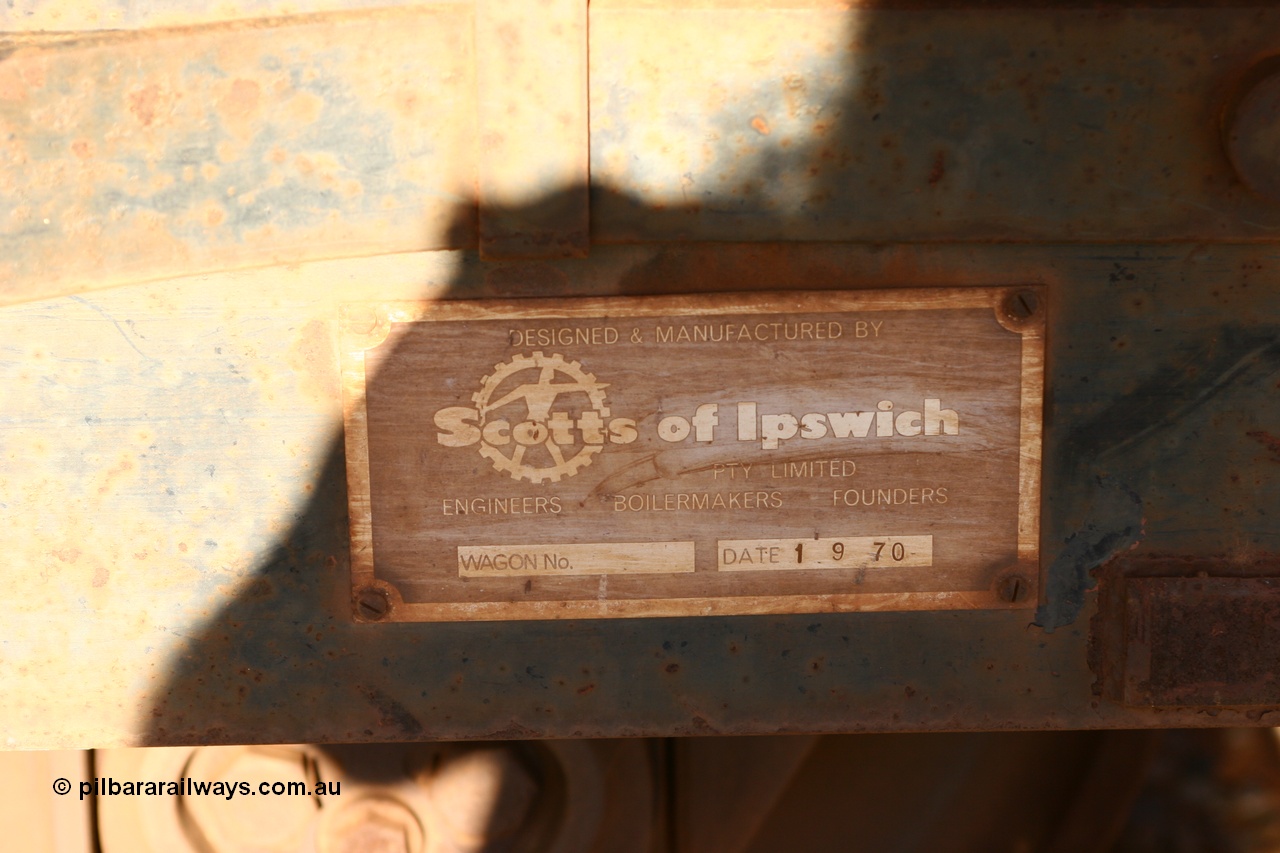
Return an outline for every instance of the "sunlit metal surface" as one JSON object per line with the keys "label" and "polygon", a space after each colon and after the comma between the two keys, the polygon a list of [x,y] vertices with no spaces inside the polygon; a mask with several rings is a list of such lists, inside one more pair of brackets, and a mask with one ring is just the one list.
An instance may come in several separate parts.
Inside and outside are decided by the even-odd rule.
{"label": "sunlit metal surface", "polygon": [[[11,605],[0,623],[0,715],[5,747],[965,729],[1267,724],[1269,705],[1128,706],[1103,696],[1090,661],[1093,572],[1117,555],[1203,558],[1217,575],[1278,574],[1280,304],[1275,236],[1280,210],[1235,174],[1223,121],[1256,64],[1280,46],[1280,14],[1270,7],[1093,11],[839,8],[833,5],[658,10],[609,2],[590,7],[590,255],[580,260],[483,263],[476,252],[474,68],[468,3],[217,24],[199,6],[185,27],[81,36],[8,35],[0,57],[0,299],[0,501],[5,517],[0,592]],[[491,625],[356,625],[351,623],[335,326],[340,302],[373,300],[1042,283],[1049,299],[1042,601],[1037,613],[870,614]],[[532,209],[582,197],[581,187],[549,187]],[[175,23],[129,11],[121,25]]]}

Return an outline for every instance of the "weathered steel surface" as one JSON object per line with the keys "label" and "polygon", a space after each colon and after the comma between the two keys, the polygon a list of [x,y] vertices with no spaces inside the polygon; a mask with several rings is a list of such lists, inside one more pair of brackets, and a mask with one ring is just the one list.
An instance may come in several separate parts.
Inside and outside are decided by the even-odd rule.
{"label": "weathered steel surface", "polygon": [[589,241],[588,175],[587,0],[549,0],[535,4],[522,0],[476,0],[476,62],[479,159],[476,190],[479,204],[479,245],[481,256],[489,260],[585,256]]}
{"label": "weathered steel surface", "polygon": [[474,241],[474,225],[460,212],[473,205],[475,121],[470,7],[437,6],[144,33],[97,34],[66,41],[0,43],[0,192],[7,202],[0,211],[0,302],[54,293],[210,270],[337,256],[432,248]]}
{"label": "weathered steel surface", "polygon": [[[381,8],[390,5],[383,0],[183,0],[179,2],[155,2],[151,0],[116,0],[110,3],[94,3],[77,0],[13,0],[0,7],[0,32],[41,34],[50,33],[78,33],[105,30],[124,30],[223,23],[230,20],[273,17],[315,13]],[[452,0],[416,0],[415,5],[444,5]]]}
{"label": "weathered steel surface", "polygon": [[621,0],[592,4],[591,41],[592,183],[627,193],[621,198],[598,192],[592,203],[595,242],[655,239],[954,240],[1132,240],[1275,239],[1280,209],[1243,185],[1222,153],[1219,121],[1254,62],[1274,52],[1280,37],[1280,11],[1273,7],[1193,9],[848,9],[821,3],[733,11],[733,27],[715,4],[640,8]]}
{"label": "weathered steel surface", "polygon": [[[717,4],[633,5],[618,0],[589,7],[591,240],[1080,240],[1084,241],[1271,240],[1280,232],[1280,208],[1250,187],[1257,179],[1237,153],[1238,175],[1224,149],[1224,117],[1254,81],[1250,68],[1273,53],[1280,34],[1280,11],[1272,6],[1093,10],[846,7],[835,3],[746,4],[729,12]],[[0,191],[18,202],[0,220],[0,298],[6,301],[193,272],[318,258],[476,245],[476,161],[531,170],[478,188],[494,233],[486,252],[582,253],[586,171],[577,57],[582,48],[580,4],[565,3],[563,19],[528,10],[534,29],[519,39],[520,67],[500,61],[515,43],[481,26],[478,56],[472,49],[473,4],[459,3],[58,39],[10,35],[0,62]],[[125,4],[124,25],[174,20]],[[1241,144],[1266,145],[1266,116]],[[475,134],[476,110],[488,116],[484,137]],[[207,21],[207,7],[196,5],[189,21]]]}
{"label": "weathered steel surface", "polygon": [[1228,705],[1253,711],[1256,717],[1264,707],[1280,704],[1280,685],[1277,681],[1280,656],[1280,570],[1273,558],[1219,560],[1158,557],[1117,559],[1099,570],[1099,609],[1092,621],[1091,661],[1097,675],[1097,691],[1109,699],[1136,707],[1217,709]]}
{"label": "weathered steel surface", "polygon": [[[1178,555],[1243,566],[1280,550],[1280,309],[1279,210],[1235,176],[1223,140],[1223,112],[1278,41],[1280,12],[1272,8],[988,11],[795,8],[725,13],[687,6],[662,12],[595,3],[591,15],[592,254],[587,260],[483,264],[474,253],[376,254],[422,247],[476,245],[470,6],[459,5],[61,40],[9,39],[0,66],[0,192],[17,202],[0,211],[4,301],[161,277],[156,283],[6,308],[0,315],[1,570],[0,717],[6,747],[656,734],[1142,726],[1270,722],[1269,707],[1148,708],[1111,701],[1088,664],[1092,572],[1117,556]],[[1049,306],[1041,602],[1036,611],[765,616],[487,625],[353,624],[350,603],[335,327],[339,301],[1010,285],[1042,283]],[[598,245],[666,239],[861,241],[866,243]],[[271,264],[273,268],[176,280],[178,273]],[[549,187],[530,211],[580,187]],[[997,246],[979,241],[1082,241]],[[296,263],[366,252],[373,258]]]}
{"label": "weathered steel surface", "polygon": [[1136,578],[1126,581],[1126,633],[1123,700],[1132,705],[1167,706],[1280,705],[1280,578],[1205,577],[1201,578]]}
{"label": "weathered steel surface", "polygon": [[[1087,654],[1089,572],[1114,554],[1192,553],[1239,561],[1279,548],[1280,461],[1273,444],[1280,413],[1277,301],[1269,299],[1280,260],[1269,246],[886,247],[723,246],[596,248],[587,261],[489,266],[469,255],[431,254],[331,262],[166,282],[4,309],[0,314],[4,532],[0,592],[11,604],[0,640],[0,711],[7,747],[199,742],[353,741],[432,738],[1228,724],[1270,720],[1253,709],[1215,711],[1127,708],[1095,694]],[[991,283],[1044,282],[1050,310],[1043,550],[1047,601],[1035,621],[1024,612],[855,614],[464,625],[353,625],[349,609],[336,333],[338,301],[454,297],[637,292]]]}

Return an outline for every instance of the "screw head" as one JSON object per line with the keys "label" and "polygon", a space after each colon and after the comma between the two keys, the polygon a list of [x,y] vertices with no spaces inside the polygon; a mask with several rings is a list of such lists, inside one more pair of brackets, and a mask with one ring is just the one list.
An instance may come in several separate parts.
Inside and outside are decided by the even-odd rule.
{"label": "screw head", "polygon": [[399,800],[380,796],[356,801],[344,806],[322,827],[319,840],[321,853],[421,853],[424,847],[425,837],[422,827],[412,810]]}
{"label": "screw head", "polygon": [[1003,576],[996,581],[995,590],[997,596],[1001,601],[1009,603],[1018,603],[1026,600],[1030,596],[1031,586],[1027,579],[1021,575],[1014,573]]}
{"label": "screw head", "polygon": [[379,324],[379,316],[377,311],[369,306],[353,306],[346,309],[344,318],[347,331],[357,335],[370,335],[376,330]]}
{"label": "screw head", "polygon": [[[314,820],[320,815],[320,805],[315,797],[284,794],[277,796],[255,796],[260,783],[301,783],[310,791],[313,787],[307,754],[294,746],[252,746],[248,747],[203,747],[194,751],[184,774],[195,780],[224,783],[238,791],[233,797],[201,796],[184,797],[180,806],[188,819],[188,832],[213,850],[242,850],[257,853],[287,853],[298,849]],[[246,794],[237,788],[242,782],[251,785],[250,793]]]}
{"label": "screw head", "polygon": [[424,787],[455,841],[463,845],[486,844],[513,836],[527,824],[537,807],[541,786],[511,746],[499,745],[447,751],[440,763],[417,775],[417,781]]}
{"label": "screw head", "polygon": [[1024,288],[1008,292],[1001,301],[1000,311],[1009,323],[1016,326],[1028,325],[1038,317],[1041,307],[1039,294],[1034,289]]}
{"label": "screw head", "polygon": [[391,613],[391,603],[390,598],[386,591],[376,586],[369,586],[358,590],[354,598],[353,604],[355,616],[362,621],[380,621],[386,619]]}

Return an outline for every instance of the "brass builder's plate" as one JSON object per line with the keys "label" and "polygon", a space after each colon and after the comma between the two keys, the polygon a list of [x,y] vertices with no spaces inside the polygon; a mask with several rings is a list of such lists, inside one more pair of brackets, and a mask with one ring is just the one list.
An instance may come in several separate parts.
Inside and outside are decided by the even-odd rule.
{"label": "brass builder's plate", "polygon": [[343,359],[354,613],[364,621],[439,621],[1026,607],[1037,600],[1044,309],[1037,289],[992,287],[852,292],[352,305],[343,318]]}

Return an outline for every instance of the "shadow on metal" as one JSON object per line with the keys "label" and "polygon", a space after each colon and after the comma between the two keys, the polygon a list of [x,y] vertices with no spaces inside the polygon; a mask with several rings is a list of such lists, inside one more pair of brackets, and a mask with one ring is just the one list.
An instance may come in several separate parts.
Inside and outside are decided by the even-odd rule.
{"label": "shadow on metal", "polygon": [[[213,615],[150,698],[152,721],[144,740],[158,745],[242,742],[352,742],[1000,728],[1159,725],[1161,718],[1096,702],[1085,654],[1084,608],[1092,569],[1141,541],[1150,525],[1173,527],[1202,511],[1194,498],[1151,484],[1151,470],[1177,463],[1173,445],[1194,433],[1207,403],[1259,394],[1277,369],[1276,321],[1264,311],[1229,328],[1210,314],[1155,338],[1148,321],[1108,308],[1159,291],[1161,318],[1173,323],[1203,297],[1187,284],[1160,280],[1183,250],[1148,256],[1127,246],[1110,261],[1109,249],[989,247],[977,262],[963,249],[869,245],[692,243],[706,232],[730,233],[718,222],[750,223],[749,233],[784,239],[806,221],[830,215],[822,200],[860,178],[846,154],[874,132],[891,146],[937,116],[892,114],[887,108],[908,94],[884,88],[879,70],[895,60],[877,49],[898,36],[879,31],[869,6],[838,42],[857,45],[857,67],[843,73],[857,84],[822,103],[822,136],[782,140],[758,119],[786,103],[727,103],[719,119],[741,147],[723,154],[741,181],[733,193],[658,205],[598,184],[589,188],[591,209],[606,212],[615,236],[637,222],[633,236],[663,234],[664,243],[596,242],[585,260],[484,262],[470,251],[446,294],[454,299],[933,284],[1003,283],[1041,265],[1053,316],[1046,441],[1045,599],[1034,624],[1018,613],[900,613],[485,624],[355,624],[350,613],[343,443],[335,433],[312,497],[287,534],[262,559],[244,593]],[[948,161],[931,157],[900,167],[902,192],[925,193],[944,180]],[[936,103],[964,103],[975,95],[941,63],[936,70]],[[557,208],[583,190],[572,186],[533,202],[519,217]],[[1116,371],[1116,335],[1132,334],[1144,354]],[[460,207],[451,226],[460,234],[475,234],[475,207]],[[1273,521],[1245,521],[1250,537],[1275,540]],[[1146,490],[1164,495],[1153,509]]]}

